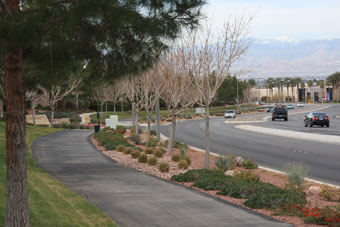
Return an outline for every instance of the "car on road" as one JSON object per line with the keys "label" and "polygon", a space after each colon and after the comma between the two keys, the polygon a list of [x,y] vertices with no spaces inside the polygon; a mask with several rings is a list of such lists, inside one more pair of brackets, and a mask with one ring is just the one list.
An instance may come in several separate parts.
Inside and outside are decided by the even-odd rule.
{"label": "car on road", "polygon": [[325,127],[329,127],[330,123],[329,122],[329,118],[327,114],[322,112],[310,112],[309,114],[305,116],[304,123],[304,124],[306,128],[308,126],[313,127],[313,125],[320,125],[322,127],[327,126]]}
{"label": "car on road", "polygon": [[288,121],[288,113],[286,108],[282,106],[277,106],[279,107],[275,107],[272,111],[272,121],[275,121],[277,119],[285,119],[283,120]]}
{"label": "car on road", "polygon": [[303,102],[299,102],[297,105],[297,107],[304,107],[304,103]]}
{"label": "car on road", "polygon": [[294,109],[294,106],[292,104],[288,104],[287,107],[287,109]]}
{"label": "car on road", "polygon": [[233,110],[228,110],[224,113],[224,117],[227,118],[236,118],[236,112]]}
{"label": "car on road", "polygon": [[272,112],[272,111],[274,108],[274,106],[268,106],[266,110],[266,112]]}

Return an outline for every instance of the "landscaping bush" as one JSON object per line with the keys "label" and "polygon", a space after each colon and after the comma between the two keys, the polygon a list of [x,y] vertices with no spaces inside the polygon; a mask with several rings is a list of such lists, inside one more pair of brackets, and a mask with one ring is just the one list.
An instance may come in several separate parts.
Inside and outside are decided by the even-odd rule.
{"label": "landscaping bush", "polygon": [[283,168],[286,173],[288,177],[288,184],[292,186],[299,187],[303,186],[305,177],[307,177],[309,173],[309,167],[300,162],[289,162],[291,163],[286,163]]}
{"label": "landscaping bush", "polygon": [[214,175],[207,177],[200,178],[196,180],[195,181],[193,186],[206,190],[222,190],[228,180],[232,180],[232,177],[230,176],[226,176],[221,174],[219,175]]}
{"label": "landscaping bush", "polygon": [[144,153],[149,154],[153,154],[154,153],[154,149],[150,148],[146,148],[144,151]]}
{"label": "landscaping bush", "polygon": [[152,147],[152,148],[158,145],[158,140],[156,139],[150,138],[148,142],[146,144],[147,147]]}
{"label": "landscaping bush", "polygon": [[130,138],[132,138],[130,139],[138,145],[139,143],[140,145],[140,136],[138,134],[132,133]]}
{"label": "landscaping bush", "polygon": [[166,162],[162,162],[159,164],[159,168],[160,172],[165,173],[165,172],[169,172],[170,167],[168,163]]}
{"label": "landscaping bush", "polygon": [[181,169],[187,169],[189,166],[186,160],[182,159],[184,160],[180,160],[178,164],[178,167]]}
{"label": "landscaping bush", "polygon": [[267,191],[264,190],[260,190],[256,192],[249,195],[249,199],[244,203],[247,206],[251,208],[258,209],[266,208],[267,209],[276,209],[290,205],[304,205],[306,202],[306,195],[304,191],[299,189],[289,189],[289,190],[276,187],[271,189]]}
{"label": "landscaping bush", "polygon": [[185,160],[189,166],[190,166],[192,162],[191,158],[187,155],[183,156],[181,156],[181,160]]}
{"label": "landscaping bush", "polygon": [[249,171],[238,171],[237,173],[236,171],[235,177],[236,177],[243,180],[250,182],[258,182],[260,181],[260,177],[257,175],[256,175]]}
{"label": "landscaping bush", "polygon": [[148,163],[148,165],[153,166],[157,165],[158,159],[157,158],[153,156],[154,157],[149,158]]}
{"label": "landscaping bush", "polygon": [[175,162],[179,162],[180,160],[180,155],[178,154],[173,154],[171,158],[171,160]]}
{"label": "landscaping bush", "polygon": [[158,133],[154,130],[151,130],[150,133],[151,136],[156,136],[157,134]]}
{"label": "landscaping bush", "polygon": [[320,195],[322,198],[328,201],[332,200],[332,194],[329,189],[326,185],[323,185],[322,188]]}
{"label": "landscaping bush", "polygon": [[122,131],[124,131],[125,134],[126,130],[126,127],[121,125],[117,125],[117,128],[115,129]]}
{"label": "landscaping bush", "polygon": [[141,154],[138,150],[134,150],[134,151],[130,153],[132,158],[139,158]]}
{"label": "landscaping bush", "polygon": [[224,176],[224,174],[216,171],[217,170],[205,169],[197,169],[195,170],[190,170],[184,173],[179,174],[177,175],[173,175],[171,179],[178,182],[193,182],[198,179],[205,177],[214,176]]}
{"label": "landscaping bush", "polygon": [[104,149],[112,150],[116,150],[116,148],[120,145],[122,145],[126,147],[133,147],[133,146],[129,144],[125,138],[119,133],[110,131],[104,132],[106,131],[102,131],[95,134],[94,133],[94,138],[98,141],[100,146],[104,146],[106,148]]}
{"label": "landscaping bush", "polygon": [[124,152],[126,148],[124,145],[120,145],[115,149],[119,152]]}
{"label": "landscaping bush", "polygon": [[126,148],[123,153],[126,154],[132,154],[133,151],[134,153],[134,149],[132,148]]}
{"label": "landscaping bush", "polygon": [[215,165],[216,167],[219,171],[224,172],[228,170],[233,169],[234,165],[233,167],[233,158],[232,160],[231,156],[223,155],[219,156],[215,159]]}
{"label": "landscaping bush", "polygon": [[163,153],[162,150],[155,150],[153,154],[154,154],[154,156],[158,158],[162,158],[163,157]]}
{"label": "landscaping bush", "polygon": [[146,154],[141,154],[139,158],[138,157],[138,162],[143,163],[147,163],[148,162],[148,158]]}
{"label": "landscaping bush", "polygon": [[186,150],[188,149],[188,145],[181,143],[177,141],[174,141],[173,147],[181,150],[183,149]]}
{"label": "landscaping bush", "polygon": [[250,159],[246,159],[246,160],[242,162],[242,167],[246,168],[247,169],[257,169],[258,167],[258,166],[255,161],[254,161]]}

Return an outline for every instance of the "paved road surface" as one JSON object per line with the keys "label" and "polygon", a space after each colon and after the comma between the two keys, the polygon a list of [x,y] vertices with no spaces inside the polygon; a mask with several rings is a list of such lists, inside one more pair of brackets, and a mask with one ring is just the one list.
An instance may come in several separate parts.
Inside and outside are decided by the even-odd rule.
{"label": "paved road surface", "polygon": [[[240,155],[244,157],[248,157],[256,161],[261,165],[282,171],[282,167],[285,163],[293,161],[300,161],[309,165],[311,169],[311,178],[339,185],[340,183],[340,146],[338,145],[280,137],[273,135],[266,135],[233,128],[235,124],[224,124],[224,118],[211,119],[210,125],[211,141],[211,151],[220,154],[233,154]],[[182,122],[177,124],[175,138],[178,141],[203,149],[205,148],[205,126],[203,120],[193,120]],[[291,115],[288,122],[280,121],[261,123],[253,123],[253,125],[273,127],[278,127],[278,125],[284,125],[291,130],[298,126],[301,130],[309,130],[304,128],[303,124],[299,124],[299,119],[306,114],[299,114],[295,115]],[[169,136],[170,126],[162,126],[161,131],[164,135]],[[331,130],[337,126],[335,119],[331,119]],[[320,131],[327,128],[319,128],[315,127],[310,129]],[[332,111],[332,107],[321,111]],[[339,107],[334,107],[333,112],[337,111]]]}
{"label": "paved road surface", "polygon": [[253,212],[212,198],[203,194],[134,170],[120,165],[105,156],[90,144],[88,137],[92,131],[82,130],[68,130],[40,137],[34,141],[32,148],[33,156],[39,166],[44,169],[72,190],[76,192],[105,212],[121,226],[160,226],[165,227],[181,226],[185,227],[192,226],[262,226],[290,226],[284,223],[277,222],[268,217],[264,217]]}

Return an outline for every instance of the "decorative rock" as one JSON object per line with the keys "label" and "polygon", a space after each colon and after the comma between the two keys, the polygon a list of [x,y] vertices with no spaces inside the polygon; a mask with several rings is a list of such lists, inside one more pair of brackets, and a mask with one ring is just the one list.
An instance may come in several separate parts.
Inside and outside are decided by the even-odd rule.
{"label": "decorative rock", "polygon": [[234,170],[228,170],[230,171],[226,171],[225,174],[227,176],[232,176],[236,173],[235,172]]}
{"label": "decorative rock", "polygon": [[241,166],[244,161],[245,161],[244,158],[240,157],[242,156],[237,156],[235,159],[236,164],[237,166]]}
{"label": "decorative rock", "polygon": [[308,194],[313,195],[320,195],[321,191],[321,188],[318,186],[310,186],[307,191]]}

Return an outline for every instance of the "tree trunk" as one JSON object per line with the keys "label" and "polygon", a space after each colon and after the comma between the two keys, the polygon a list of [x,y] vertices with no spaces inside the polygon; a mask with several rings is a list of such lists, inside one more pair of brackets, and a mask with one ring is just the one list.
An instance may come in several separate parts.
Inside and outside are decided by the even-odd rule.
{"label": "tree trunk", "polygon": [[104,103],[102,103],[100,104],[101,108],[101,114],[103,111],[103,107]]}
{"label": "tree trunk", "polygon": [[151,131],[150,133],[151,129],[151,116],[149,112],[147,112],[147,128],[148,126],[147,133],[147,142],[150,140],[151,136]]}
{"label": "tree trunk", "polygon": [[116,113],[116,103],[113,103],[114,107],[114,113]]}
{"label": "tree trunk", "polygon": [[124,112],[124,106],[122,101],[121,104],[121,112]]}
{"label": "tree trunk", "polygon": [[177,109],[173,108],[172,113],[172,122],[171,126],[170,137],[168,142],[167,153],[171,155],[172,153],[173,144],[175,135],[176,119],[176,113],[175,115],[176,110]]}
{"label": "tree trunk", "polygon": [[157,126],[156,124],[157,138],[159,142],[161,140],[160,135],[160,107],[159,96],[156,100],[156,116]]}
{"label": "tree trunk", "polygon": [[32,101],[31,104],[32,112],[32,116],[34,128],[36,125],[35,110],[35,107],[36,105],[34,101]]}
{"label": "tree trunk", "polygon": [[135,115],[135,121],[136,119],[135,126],[135,136],[138,137],[139,137],[139,130],[138,117],[138,113],[136,110]]}
{"label": "tree trunk", "polygon": [[132,105],[132,112],[131,110],[132,114],[132,118],[131,122],[132,128],[135,127],[135,108],[133,103],[131,103]]}
{"label": "tree trunk", "polygon": [[105,102],[106,106],[106,108],[105,112],[107,113],[107,102]]}
{"label": "tree trunk", "polygon": [[53,129],[54,125],[54,104],[51,108],[51,120],[50,118],[51,122],[51,126]]}
{"label": "tree trunk", "polygon": [[208,105],[206,105],[205,110],[205,144],[205,155],[204,166],[205,168],[209,168],[210,164],[210,136],[209,119],[209,109]]}
{"label": "tree trunk", "polygon": [[[30,226],[27,192],[27,177],[26,154],[26,133],[25,128],[26,124],[24,115],[25,109],[25,95],[24,82],[22,72],[22,49],[9,47],[9,43],[6,42],[5,47],[4,67],[5,75],[5,83],[7,102],[6,138],[6,153],[7,175],[7,197],[6,220],[5,222],[6,226]],[[9,11],[19,11],[19,0],[5,0]]]}

